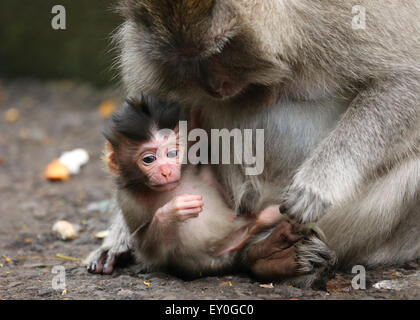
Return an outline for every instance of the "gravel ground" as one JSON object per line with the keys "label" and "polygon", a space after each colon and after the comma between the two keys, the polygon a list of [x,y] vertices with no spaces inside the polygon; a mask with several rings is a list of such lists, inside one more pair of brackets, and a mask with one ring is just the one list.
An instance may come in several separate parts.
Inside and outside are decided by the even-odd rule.
{"label": "gravel ground", "polygon": [[[120,100],[118,89],[94,89],[87,85],[64,81],[44,83],[32,80],[8,81],[4,79],[0,81],[0,299],[234,299],[420,299],[420,261],[414,261],[401,266],[368,270],[366,276],[367,290],[354,290],[351,286],[352,273],[339,272],[328,284],[326,291],[296,288],[282,284],[267,285],[255,281],[244,275],[232,275],[202,278],[192,281],[185,281],[169,275],[160,273],[140,274],[134,266],[119,269],[111,276],[101,276],[88,274],[85,268],[71,258],[82,258],[99,245],[101,240],[93,238],[93,234],[106,229],[109,213],[102,210],[112,192],[112,180],[103,169],[100,158],[104,141],[101,132],[106,120],[98,112],[99,104],[108,99]],[[91,158],[80,174],[65,182],[49,182],[44,179],[43,172],[46,166],[63,152],[81,147],[88,151]],[[75,240],[67,242],[60,240],[51,230],[53,224],[62,218],[80,227],[79,237]],[[66,290],[53,290],[54,266],[64,266],[66,278]],[[382,285],[393,289],[377,289],[372,285],[383,280]],[[9,111],[13,107],[19,112],[18,119]]]}

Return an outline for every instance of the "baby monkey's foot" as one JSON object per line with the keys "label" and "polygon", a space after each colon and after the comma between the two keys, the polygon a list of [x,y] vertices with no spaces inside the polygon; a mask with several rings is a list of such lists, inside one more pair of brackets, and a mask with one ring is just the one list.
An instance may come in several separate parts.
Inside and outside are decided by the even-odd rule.
{"label": "baby monkey's foot", "polygon": [[100,248],[91,253],[88,258],[84,261],[84,265],[86,265],[89,273],[98,274],[103,274],[107,275],[112,274],[117,264],[119,265],[127,263],[129,261],[133,258],[131,250],[124,251],[114,250],[113,249],[107,250]]}
{"label": "baby monkey's foot", "polygon": [[[335,262],[335,257],[333,253],[327,246],[322,239],[322,232],[316,230],[310,227],[299,224],[282,214],[274,228],[257,235],[252,244],[248,247],[246,259],[254,275],[259,279],[272,281],[281,280],[288,278],[292,278],[294,284],[302,286],[311,286],[314,282],[319,281],[326,277]],[[262,241],[258,241],[258,237],[264,237]],[[272,215],[267,215],[266,218],[274,217]]]}

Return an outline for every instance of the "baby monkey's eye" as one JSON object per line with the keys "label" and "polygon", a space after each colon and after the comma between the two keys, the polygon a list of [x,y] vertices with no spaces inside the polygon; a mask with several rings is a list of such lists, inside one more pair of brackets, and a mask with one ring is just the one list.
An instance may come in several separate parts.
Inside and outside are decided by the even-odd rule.
{"label": "baby monkey's eye", "polygon": [[147,156],[142,159],[143,163],[148,164],[149,164],[153,163],[156,159],[156,157],[152,155],[148,156]]}
{"label": "baby monkey's eye", "polygon": [[179,150],[175,149],[173,150],[172,150],[167,153],[167,157],[170,158],[174,158],[178,156],[178,151]]}

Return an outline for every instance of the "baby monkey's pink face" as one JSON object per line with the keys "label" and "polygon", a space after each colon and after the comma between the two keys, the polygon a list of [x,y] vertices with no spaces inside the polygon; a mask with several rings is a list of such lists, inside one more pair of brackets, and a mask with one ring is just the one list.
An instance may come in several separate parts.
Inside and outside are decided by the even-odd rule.
{"label": "baby monkey's pink face", "polygon": [[141,171],[146,175],[147,179],[146,184],[150,189],[161,192],[173,190],[179,183],[181,175],[181,167],[182,151],[179,144],[178,137],[178,131],[154,131],[152,135],[152,139],[148,141],[140,146],[139,155],[137,159],[137,163]]}

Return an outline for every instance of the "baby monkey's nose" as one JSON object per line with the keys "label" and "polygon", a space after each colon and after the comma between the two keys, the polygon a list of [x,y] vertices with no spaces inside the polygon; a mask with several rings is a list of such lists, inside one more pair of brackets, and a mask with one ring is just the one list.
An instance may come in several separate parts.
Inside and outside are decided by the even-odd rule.
{"label": "baby monkey's nose", "polygon": [[160,167],[161,175],[166,178],[169,178],[172,174],[172,170],[170,166],[165,164]]}

